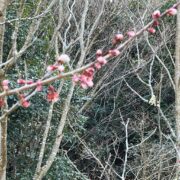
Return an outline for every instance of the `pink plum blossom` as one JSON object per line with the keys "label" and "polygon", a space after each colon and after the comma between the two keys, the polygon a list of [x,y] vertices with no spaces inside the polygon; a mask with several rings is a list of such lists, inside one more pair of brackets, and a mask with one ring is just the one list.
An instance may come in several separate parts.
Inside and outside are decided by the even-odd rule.
{"label": "pink plum blossom", "polygon": [[109,55],[113,57],[114,56],[115,57],[119,55],[120,53],[121,52],[117,49],[112,49],[114,50],[109,50]]}
{"label": "pink plum blossom", "polygon": [[107,60],[103,57],[101,56],[97,58],[97,62],[101,64],[101,65],[105,65],[107,62]]}
{"label": "pink plum blossom", "polygon": [[3,90],[5,90],[5,91],[9,89],[8,84],[9,86],[9,80],[3,80],[2,83]]}
{"label": "pink plum blossom", "polygon": [[22,85],[25,84],[26,84],[26,80],[22,79],[18,79],[17,82],[17,83]]}
{"label": "pink plum blossom", "polygon": [[59,96],[58,92],[56,92],[54,87],[51,85],[48,87],[47,100],[50,102],[57,102],[59,100]]}
{"label": "pink plum blossom", "polygon": [[153,34],[157,31],[152,27],[150,27],[149,29],[148,27],[148,32]]}
{"label": "pink plum blossom", "polygon": [[168,9],[167,11],[167,15],[172,16],[177,14],[177,9],[176,9],[172,7],[173,8]]}
{"label": "pink plum blossom", "polygon": [[102,56],[102,52],[103,53],[101,49],[98,49],[96,52],[96,56]]}
{"label": "pink plum blossom", "polygon": [[152,17],[154,19],[158,19],[161,15],[161,14],[159,10],[157,10],[153,12]]}
{"label": "pink plum blossom", "polygon": [[70,61],[70,57],[66,54],[61,54],[60,56],[56,58],[57,62],[62,64],[67,63],[71,62]]}
{"label": "pink plum blossom", "polygon": [[137,34],[133,31],[128,31],[127,34],[129,37],[130,38],[135,36]]}
{"label": "pink plum blossom", "polygon": [[30,106],[30,102],[25,99],[25,95],[21,94],[20,96],[19,94],[20,102],[21,106],[25,108],[28,108]]}
{"label": "pink plum blossom", "polygon": [[49,65],[47,68],[47,71],[50,72],[51,72],[57,69],[57,66],[53,65]]}
{"label": "pink plum blossom", "polygon": [[102,66],[100,66],[102,65],[98,62],[94,64],[94,67],[99,70]]}
{"label": "pink plum blossom", "polygon": [[115,35],[116,42],[117,41],[122,41],[124,37],[123,34],[119,34],[121,33]]}
{"label": "pink plum blossom", "polygon": [[25,82],[29,85],[34,83],[33,80],[28,80]]}
{"label": "pink plum blossom", "polygon": [[42,82],[43,81],[39,80],[36,82],[37,87],[36,88],[37,91],[42,91],[43,87],[42,86]]}
{"label": "pink plum blossom", "polygon": [[74,74],[72,78],[72,80],[75,84],[76,83],[80,80],[80,76],[78,74]]}

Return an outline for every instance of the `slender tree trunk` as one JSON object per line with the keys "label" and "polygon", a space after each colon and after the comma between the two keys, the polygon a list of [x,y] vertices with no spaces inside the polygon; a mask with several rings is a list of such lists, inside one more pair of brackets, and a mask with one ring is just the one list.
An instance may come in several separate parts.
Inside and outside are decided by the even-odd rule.
{"label": "slender tree trunk", "polygon": [[177,28],[176,45],[176,58],[175,75],[175,98],[176,104],[175,102],[176,118],[176,131],[177,139],[176,137],[177,143],[177,164],[176,175],[178,180],[180,177],[180,6],[178,7],[177,22]]}
{"label": "slender tree trunk", "polygon": [[[6,179],[6,175],[7,157],[7,118],[6,116],[0,124],[0,180],[4,180]],[[0,63],[2,63],[3,59],[3,44],[4,40],[5,24],[6,10],[9,0],[0,0],[0,23],[5,23],[0,25]],[[0,81],[4,78],[4,74],[1,69],[0,72]],[[6,105],[5,110],[7,107]],[[3,109],[2,110],[3,112]]]}
{"label": "slender tree trunk", "polygon": [[[3,23],[5,21],[6,13],[6,8],[8,4],[8,1],[10,0],[0,0],[0,23]],[[1,25],[0,26],[0,63],[2,63],[3,53],[3,49],[4,35],[5,27],[5,23]]]}
{"label": "slender tree trunk", "polygon": [[5,180],[6,178],[6,174],[7,158],[7,118],[5,118],[0,125],[1,133],[1,145],[0,149],[1,147],[0,163],[0,180]]}

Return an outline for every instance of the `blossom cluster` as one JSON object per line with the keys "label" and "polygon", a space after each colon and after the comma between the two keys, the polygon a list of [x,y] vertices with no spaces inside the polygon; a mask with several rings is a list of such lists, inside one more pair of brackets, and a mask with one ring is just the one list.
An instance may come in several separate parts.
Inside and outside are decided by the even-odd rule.
{"label": "blossom cluster", "polygon": [[[92,66],[86,69],[80,74],[74,74],[72,78],[72,81],[76,84],[78,84],[78,82],[83,89],[87,89],[88,87],[92,87],[94,85],[93,81],[95,70],[98,70],[102,68],[106,63],[107,65],[107,61],[105,57],[104,55],[103,57],[103,51],[99,49],[98,51],[97,49],[96,56],[96,60]],[[119,55],[120,53],[121,52],[117,49],[111,49],[113,50],[109,50],[108,55],[110,57],[115,57]]]}
{"label": "blossom cluster", "polygon": [[[95,74],[95,72],[99,70],[106,64],[107,64],[107,59],[109,58],[116,57],[120,55],[119,47],[117,45],[123,41],[125,36],[121,33],[117,33],[112,40],[112,44],[114,48],[110,49],[107,53],[103,52],[103,50],[99,49],[96,52],[96,58],[92,65],[81,72],[77,73],[76,73],[72,76],[72,80],[75,85],[79,84],[83,89],[86,89],[90,87],[93,87],[94,83],[93,81]],[[145,30],[152,34],[154,34],[156,31],[155,27],[159,25],[159,18],[164,15],[171,16],[176,15],[177,13],[176,5],[166,10],[162,15],[160,11],[161,10],[157,10],[152,13],[152,20],[153,20],[150,26],[144,29]],[[47,73],[51,74],[55,71],[62,73],[65,71],[65,64],[69,65],[70,59],[70,57],[66,54],[61,54],[61,55],[57,57],[55,62],[53,65],[49,65],[47,68]],[[42,91],[43,89],[43,85],[42,80],[32,81],[34,80],[26,80],[21,78],[17,80],[17,83],[24,86],[34,84],[36,87],[36,91]],[[57,102],[59,99],[59,94],[51,84],[48,88],[47,93],[47,100],[50,102]],[[19,102],[21,106],[26,108],[30,106],[30,103],[27,98],[26,95],[22,94],[18,94]],[[6,79],[1,82],[1,87],[4,92],[8,92],[9,88],[9,80]],[[137,34],[135,31],[131,30],[126,33],[126,34],[129,39],[134,38]],[[5,104],[4,98],[0,97],[0,107],[4,106]]]}

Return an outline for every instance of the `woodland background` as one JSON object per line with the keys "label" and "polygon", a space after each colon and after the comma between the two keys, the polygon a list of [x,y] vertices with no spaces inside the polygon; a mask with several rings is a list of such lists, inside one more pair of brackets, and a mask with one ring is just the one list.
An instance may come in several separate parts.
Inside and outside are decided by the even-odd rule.
{"label": "woodland background", "polygon": [[[52,104],[46,101],[47,86],[44,87],[42,92],[36,94],[30,100],[31,104],[29,108],[19,107],[8,115],[7,140],[7,179],[32,179],[36,170],[42,140],[47,121],[50,117],[51,122],[44,155],[43,166],[50,153],[56,136],[56,132],[64,110],[64,104],[71,93],[68,113],[65,117],[66,124],[63,130],[63,137],[56,158],[44,179],[81,180],[89,179],[93,180],[104,179],[115,180],[119,179],[134,180],[172,180],[175,176],[176,153],[175,146],[175,93],[173,83],[174,79],[175,55],[176,16],[170,17],[165,16],[161,19],[154,35],[145,32],[126,47],[122,52],[121,56],[112,59],[109,63],[96,73],[94,81],[94,87],[85,90],[78,86],[73,87],[71,77],[52,83],[57,88],[62,85],[60,100],[56,103]],[[154,10],[158,9],[163,12],[177,2],[173,0],[118,0],[114,1],[92,0],[61,0],[57,1],[41,0],[11,0],[6,9],[6,22],[4,26],[4,37],[2,63],[10,61],[12,62],[4,66],[5,78],[10,80],[11,88],[19,87],[16,82],[19,78],[38,80],[43,76],[48,65],[54,63],[56,54],[67,53],[71,59],[70,64],[72,68],[94,61],[96,50],[101,48],[105,51],[112,47],[112,40],[115,34],[119,32],[124,34],[130,30],[139,30],[152,19],[151,15]],[[19,100],[15,94],[7,97],[8,108],[10,108]],[[155,95],[155,106],[148,102]],[[19,52],[24,51],[16,54],[14,48]],[[14,60],[10,59],[15,56]]]}

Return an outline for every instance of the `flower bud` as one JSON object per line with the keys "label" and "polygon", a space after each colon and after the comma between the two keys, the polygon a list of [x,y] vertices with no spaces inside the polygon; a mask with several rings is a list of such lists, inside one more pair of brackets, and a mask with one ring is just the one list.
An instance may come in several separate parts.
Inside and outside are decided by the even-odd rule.
{"label": "flower bud", "polygon": [[2,83],[3,90],[5,90],[5,91],[9,89],[8,84],[9,84],[9,80],[3,80]]}
{"label": "flower bud", "polygon": [[137,34],[133,31],[129,31],[128,33],[127,31],[127,34],[129,37],[130,38],[135,36]]}
{"label": "flower bud", "polygon": [[161,15],[161,14],[159,10],[157,10],[153,12],[152,17],[154,19],[158,19]]}
{"label": "flower bud", "polygon": [[69,56],[65,54],[62,54],[58,57],[57,57],[56,61],[59,63],[64,64],[65,63],[69,63],[70,61],[70,57]]}
{"label": "flower bud", "polygon": [[22,85],[26,83],[27,82],[23,79],[19,79],[18,78],[17,83]]}
{"label": "flower bud", "polygon": [[47,68],[47,71],[50,72],[51,72],[57,69],[57,67],[53,65],[49,65]]}
{"label": "flower bud", "polygon": [[148,32],[153,34],[157,31],[153,28],[152,27],[148,28]]}
{"label": "flower bud", "polygon": [[102,56],[102,50],[100,49],[99,48],[96,52],[96,56]]}
{"label": "flower bud", "polygon": [[121,52],[117,49],[112,49],[114,50],[109,50],[109,55],[112,56],[118,56],[120,53]]}
{"label": "flower bud", "polygon": [[171,8],[167,10],[167,15],[172,16],[177,14],[177,9],[173,8]]}
{"label": "flower bud", "polygon": [[103,57],[101,56],[97,58],[97,60],[101,65],[105,65],[107,62],[107,60]]}
{"label": "flower bud", "polygon": [[123,34],[116,34],[115,37],[116,41],[122,41],[124,37]]}

